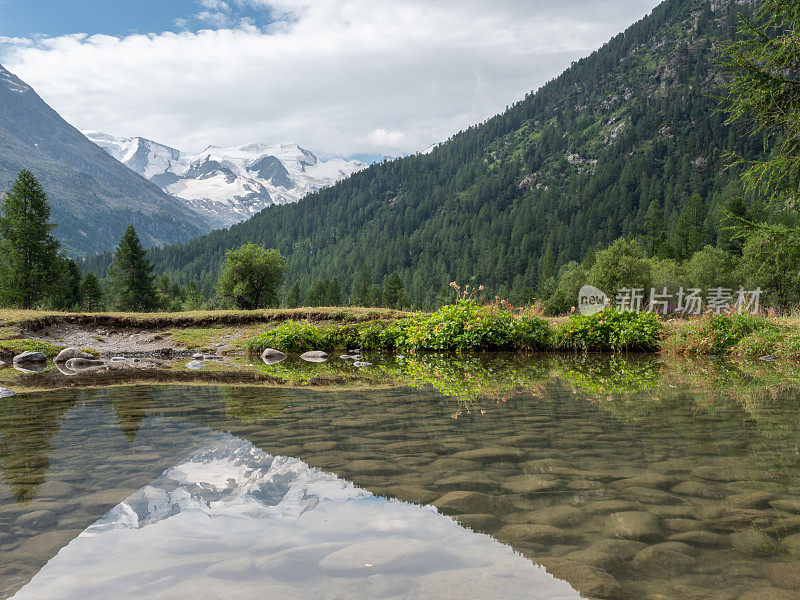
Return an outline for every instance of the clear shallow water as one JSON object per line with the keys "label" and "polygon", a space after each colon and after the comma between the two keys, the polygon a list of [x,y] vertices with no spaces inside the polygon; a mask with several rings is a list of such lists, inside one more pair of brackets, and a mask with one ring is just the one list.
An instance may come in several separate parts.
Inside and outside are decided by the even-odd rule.
{"label": "clear shallow water", "polygon": [[[544,378],[537,384],[459,401],[429,387],[349,392],[212,387],[144,387],[67,391],[11,398],[0,405],[0,596],[20,598],[446,598],[721,598],[749,600],[800,598],[800,514],[798,396],[793,388],[764,388],[755,394],[711,400],[704,384],[615,385],[607,370],[587,370],[577,377]],[[626,365],[626,382],[643,380],[637,365]]]}

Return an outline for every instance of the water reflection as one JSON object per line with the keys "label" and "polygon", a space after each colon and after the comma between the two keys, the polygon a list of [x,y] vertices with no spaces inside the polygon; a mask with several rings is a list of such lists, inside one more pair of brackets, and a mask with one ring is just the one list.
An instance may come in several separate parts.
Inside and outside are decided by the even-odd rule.
{"label": "water reflection", "polygon": [[[471,548],[493,538],[527,557],[526,570],[540,564],[587,597],[656,600],[694,598],[742,600],[798,598],[800,580],[800,393],[785,365],[699,362],[684,369],[656,360],[598,360],[591,357],[548,357],[543,361],[476,356],[449,366],[438,356],[416,357],[402,368],[432,380],[418,387],[352,391],[219,387],[130,387],[91,392],[75,390],[10,398],[0,405],[0,596],[8,597],[27,584],[52,585],[82,571],[76,590],[88,580],[125,585],[149,581],[145,596],[159,597],[159,587],[204,597],[193,585],[225,580],[235,596],[261,576],[290,597],[297,580],[273,582],[280,574],[259,567],[254,555],[303,566],[321,598],[356,594],[347,586],[365,574],[346,575],[321,568],[323,556],[372,541],[364,550],[394,561],[393,546],[368,537],[380,529],[393,540],[395,521],[413,523],[395,538],[428,543],[427,529],[449,541],[447,561],[473,559],[452,548]],[[477,590],[483,581],[496,583],[507,562],[472,563],[473,580],[458,563],[435,560],[435,571],[406,571],[404,576],[382,573],[368,596],[427,597],[438,597],[438,582],[461,578]],[[340,543],[328,553],[297,557],[275,539],[311,547]],[[111,546],[106,574],[80,562],[82,554],[102,559],[98,544]],[[463,525],[459,530],[452,522],[424,506],[431,504]],[[204,467],[222,456],[217,477]],[[380,525],[364,530],[358,517]],[[459,597],[495,597],[466,591]],[[111,565],[129,577],[122,584]],[[147,578],[150,570],[162,573],[159,580]],[[147,558],[156,548],[161,561]]]}
{"label": "water reflection", "polygon": [[120,503],[66,546],[13,598],[140,598],[149,594],[172,598],[222,597],[259,598],[444,598],[485,597],[560,599],[579,599],[573,589],[489,537],[472,534],[432,509],[379,498],[333,475],[314,469],[295,458],[271,457],[249,443],[229,435],[218,435],[202,448]]}

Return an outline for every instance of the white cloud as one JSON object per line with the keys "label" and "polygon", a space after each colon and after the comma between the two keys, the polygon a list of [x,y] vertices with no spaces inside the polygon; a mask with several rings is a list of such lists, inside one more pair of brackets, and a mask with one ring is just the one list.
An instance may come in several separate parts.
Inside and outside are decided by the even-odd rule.
{"label": "white cloud", "polygon": [[395,130],[390,131],[383,128],[378,128],[369,133],[368,140],[374,147],[383,148],[397,148],[401,146],[405,137],[403,132]]}
{"label": "white cloud", "polygon": [[[363,152],[393,153],[417,151],[501,110],[564,69],[570,61],[587,54],[655,6],[659,0],[333,0],[206,0],[201,5],[213,29],[121,37],[74,35],[32,40],[2,40],[2,63],[34,87],[64,117],[79,128],[103,130],[118,135],[141,135],[187,150],[198,150],[208,144],[233,144],[256,140],[272,143],[295,141],[324,155]],[[262,8],[279,21],[259,29],[250,20],[235,18],[230,7]]]}

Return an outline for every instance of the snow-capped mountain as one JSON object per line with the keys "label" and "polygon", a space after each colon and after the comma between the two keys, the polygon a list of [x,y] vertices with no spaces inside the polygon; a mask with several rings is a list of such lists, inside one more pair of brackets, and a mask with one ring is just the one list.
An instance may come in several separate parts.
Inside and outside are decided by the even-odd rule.
{"label": "snow-capped mountain", "polygon": [[328,186],[366,167],[366,162],[338,158],[322,161],[311,152],[295,144],[272,146],[256,143],[235,147],[210,146],[198,154],[188,154],[176,149],[141,137],[121,138],[95,131],[83,131],[86,136],[113,157],[205,216],[220,227],[226,227],[246,219],[267,206],[295,202],[307,194]]}

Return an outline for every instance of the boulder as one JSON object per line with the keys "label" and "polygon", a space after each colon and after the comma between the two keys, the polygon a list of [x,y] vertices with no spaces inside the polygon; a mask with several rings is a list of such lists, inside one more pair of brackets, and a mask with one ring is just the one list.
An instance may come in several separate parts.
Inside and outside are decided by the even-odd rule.
{"label": "boulder", "polygon": [[0,398],[5,398],[13,396],[17,393],[15,391],[6,388],[0,387]]}
{"label": "boulder", "polygon": [[658,539],[662,534],[661,526],[658,519],[653,515],[649,513],[640,511],[624,511],[609,515],[606,521],[606,531],[610,536],[623,539],[646,540]]}
{"label": "boulder", "polygon": [[78,370],[92,368],[102,366],[105,364],[103,360],[80,358],[73,358],[66,361],[65,366],[69,369]]}
{"label": "boulder", "polygon": [[204,356],[202,353],[196,353],[191,357],[195,360],[202,360]]}
{"label": "boulder", "polygon": [[203,363],[196,360],[192,360],[186,364],[186,368],[187,368],[191,370],[198,370],[204,367]]}
{"label": "boulder", "polygon": [[43,363],[47,361],[47,358],[45,354],[41,352],[36,352],[26,351],[18,355],[14,356],[13,361],[14,366],[19,365],[39,363]]}
{"label": "boulder", "polygon": [[92,360],[95,359],[95,356],[89,353],[80,350],[72,347],[64,349],[58,354],[54,360],[55,363],[66,363],[68,360],[76,358],[88,359]]}
{"label": "boulder", "polygon": [[328,358],[328,354],[323,351],[311,351],[303,353],[300,357],[301,359],[308,362],[325,362]]}
{"label": "boulder", "polygon": [[264,363],[268,365],[272,365],[281,362],[287,358],[286,354],[278,350],[270,348],[266,348],[261,354],[261,358]]}

